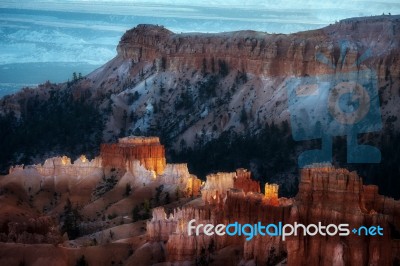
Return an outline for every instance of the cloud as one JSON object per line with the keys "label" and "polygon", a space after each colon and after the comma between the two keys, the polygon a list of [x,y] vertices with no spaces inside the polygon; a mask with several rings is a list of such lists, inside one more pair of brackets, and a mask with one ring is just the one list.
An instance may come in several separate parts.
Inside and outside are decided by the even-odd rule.
{"label": "cloud", "polygon": [[0,7],[30,8],[34,9],[59,10],[66,10],[75,11],[82,10],[94,12],[107,12],[123,14],[127,12],[135,12],[130,8],[144,8],[167,11],[169,9],[181,12],[190,12],[190,7],[236,8],[246,9],[247,8],[260,10],[295,10],[299,11],[306,10],[314,10],[316,13],[320,10],[338,10],[360,12],[370,15],[375,14],[387,13],[400,14],[400,4],[398,0],[379,0],[375,1],[361,0],[332,0],[328,1],[302,0],[288,0],[284,1],[268,0],[261,1],[257,0],[220,0],[198,1],[176,0],[102,0],[79,0],[81,1],[72,0],[0,0]]}

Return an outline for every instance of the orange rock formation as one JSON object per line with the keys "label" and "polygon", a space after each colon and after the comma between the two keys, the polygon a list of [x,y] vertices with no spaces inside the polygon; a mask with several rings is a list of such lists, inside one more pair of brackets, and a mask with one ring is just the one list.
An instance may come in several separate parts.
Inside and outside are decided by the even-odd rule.
{"label": "orange rock formation", "polygon": [[101,147],[100,155],[102,159],[103,166],[108,166],[118,168],[125,168],[134,160],[138,160],[146,169],[154,171],[158,174],[163,174],[166,164],[164,145],[161,145],[158,137],[128,137],[119,139],[118,143],[112,144],[102,144]]}
{"label": "orange rock formation", "polygon": [[260,192],[260,186],[259,182],[251,179],[251,172],[246,169],[241,168],[236,170],[236,177],[234,180],[234,188],[236,189],[240,189],[247,193],[248,192]]}
{"label": "orange rock formation", "polygon": [[275,206],[279,205],[278,196],[279,185],[275,184],[270,184],[266,183],[265,186],[265,199],[270,205],[274,205]]}
{"label": "orange rock formation", "polygon": [[207,179],[204,186],[202,190],[202,197],[204,201],[208,204],[217,204],[221,203],[226,196],[228,191],[231,189],[243,190],[245,193],[250,192],[260,192],[260,187],[259,182],[255,181],[250,178],[251,172],[245,169],[241,168],[236,170],[236,172],[227,173],[221,172],[214,174],[207,175]]}
{"label": "orange rock formation", "polygon": [[[212,192],[217,197],[225,194],[224,201],[212,202],[217,204],[194,207],[188,207],[184,210],[175,210],[168,219],[164,211],[159,208],[153,216],[153,220],[147,224],[150,239],[154,241],[167,241],[167,261],[172,262],[195,261],[205,249],[206,254],[211,247],[217,250],[232,245],[242,247],[243,255],[243,262],[252,262],[258,265],[277,263],[285,259],[288,265],[391,265],[400,255],[400,249],[399,240],[395,237],[400,231],[400,202],[380,195],[376,186],[364,186],[361,179],[355,172],[351,172],[345,169],[336,169],[331,166],[316,165],[311,168],[303,169],[301,173],[301,180],[298,195],[292,199],[277,198],[278,186],[267,184],[265,196],[255,191],[246,193],[242,190],[232,188],[225,191],[220,190],[227,187],[234,175],[221,173],[208,176],[203,197],[205,201],[213,199]],[[328,237],[320,235],[310,236],[297,235],[289,237],[284,241],[279,237],[256,236],[251,241],[245,241],[244,237],[212,236],[201,235],[196,237],[187,235],[187,223],[192,219],[196,219],[197,223],[226,224],[234,222],[245,223],[289,223],[316,224],[320,222],[324,225],[346,223],[350,225],[350,229],[363,225],[367,226],[376,225],[383,227],[385,232],[383,236],[357,236],[352,233],[348,236],[342,237],[337,235]]]}
{"label": "orange rock formation", "polygon": [[[202,69],[206,71],[219,70],[222,61],[227,63],[231,69],[265,76],[312,75],[324,74],[333,72],[329,66],[320,62],[316,58],[316,53],[321,52],[334,61],[338,60],[339,54],[337,48],[331,44],[337,40],[359,41],[353,44],[357,51],[347,55],[347,59],[341,68],[351,68],[361,50],[367,50],[363,46],[374,46],[373,54],[378,54],[387,47],[383,45],[393,42],[394,38],[398,39],[391,29],[396,27],[396,20],[388,19],[371,19],[363,21],[342,20],[339,24],[313,31],[312,34],[302,33],[288,35],[278,34],[269,34],[261,32],[247,31],[212,34],[176,34],[161,26],[149,25],[139,25],[124,34],[117,48],[118,55],[125,59],[132,59],[135,63],[142,62],[155,62],[157,67],[164,67],[172,71],[182,71],[187,68]],[[381,63],[387,62],[390,73],[399,73],[398,58],[393,54],[387,54],[380,63],[376,62],[378,72],[380,76],[384,75],[386,65]],[[372,34],[379,34],[384,37],[379,44],[369,45]],[[348,32],[353,32],[352,36],[348,36]],[[388,29],[384,33],[381,29]]]}

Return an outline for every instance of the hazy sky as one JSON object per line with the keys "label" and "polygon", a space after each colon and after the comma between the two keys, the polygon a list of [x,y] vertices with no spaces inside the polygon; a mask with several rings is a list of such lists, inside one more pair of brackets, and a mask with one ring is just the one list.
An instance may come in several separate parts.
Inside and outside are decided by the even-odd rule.
{"label": "hazy sky", "polygon": [[[79,1],[69,0],[0,0],[0,7],[21,8],[45,10],[72,11],[76,11],[122,15],[150,16],[167,18],[216,19],[232,21],[231,20],[268,23],[280,23],[285,22],[288,26],[286,32],[293,32],[298,30],[298,27],[290,27],[291,24],[304,24],[320,26],[329,24],[341,19],[350,17],[361,16],[379,15],[383,13],[400,14],[400,0],[382,0],[378,1],[358,0],[337,0],[333,1],[307,0],[289,0],[285,1],[273,0],[240,0],[224,1],[220,0],[198,1],[170,0],[150,0],[146,1],[126,0],[83,0]],[[198,7],[205,8],[213,8],[213,12],[200,12]],[[251,10],[256,10],[256,13],[252,13]],[[237,11],[243,9],[243,13]]]}

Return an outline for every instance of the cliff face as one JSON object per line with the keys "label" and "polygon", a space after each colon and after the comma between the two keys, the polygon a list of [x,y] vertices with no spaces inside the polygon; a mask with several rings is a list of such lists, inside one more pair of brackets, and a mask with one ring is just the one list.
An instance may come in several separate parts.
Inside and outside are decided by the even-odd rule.
{"label": "cliff face", "polygon": [[228,190],[234,187],[234,183],[235,173],[225,173],[219,172],[219,173],[207,175],[205,184],[202,190],[202,198],[204,202],[211,204],[218,204],[222,202],[225,197]]}
{"label": "cliff face", "polygon": [[196,197],[200,195],[200,191],[202,183],[202,181],[195,176],[190,174],[188,169],[187,164],[167,164],[163,174],[158,178],[160,183],[165,184],[176,184],[185,196],[189,197],[192,196]]}
{"label": "cliff face", "polygon": [[[345,169],[335,169],[331,167],[317,167],[319,168],[304,169],[301,174],[301,181],[295,205],[292,210],[292,220],[300,221],[305,224],[322,222],[335,224],[348,223],[350,230],[363,226],[380,225],[385,232],[383,236],[358,236],[352,233],[348,237],[342,238],[338,236],[326,238],[322,237],[304,237],[290,238],[287,242],[288,264],[294,265],[300,263],[311,265],[360,265],[365,264],[390,265],[394,259],[393,254],[397,254],[392,247],[397,240],[392,239],[393,230],[398,231],[399,227],[393,224],[393,220],[398,220],[399,202],[388,198],[382,201],[376,200],[376,211],[371,207],[367,209],[364,202],[368,202],[371,197],[377,196],[371,186],[363,186],[361,178],[354,172],[350,172]],[[392,207],[385,211],[382,207],[385,201],[389,201]],[[332,256],[319,257],[315,256],[306,256],[306,254],[332,254]]]}
{"label": "cliff face", "polygon": [[134,137],[132,138],[125,138],[119,139],[119,142],[115,144],[102,144],[101,146],[100,155],[102,159],[102,165],[112,167],[125,169],[127,166],[130,171],[129,166],[132,161],[137,160],[149,170],[154,171],[158,174],[162,174],[166,165],[165,152],[164,147],[159,143],[159,138],[155,137],[149,138]]}
{"label": "cliff face", "polygon": [[[400,16],[379,16],[344,20],[319,30],[289,34],[269,34],[264,32],[244,31],[212,34],[196,33],[176,34],[160,26],[150,25],[139,25],[125,33],[117,47],[118,55],[109,62],[84,78],[67,84],[45,84],[34,90],[25,90],[16,95],[0,100],[0,114],[14,112],[16,117],[28,117],[23,115],[29,106],[35,105],[35,99],[43,100],[50,99],[52,89],[68,94],[74,99],[84,99],[88,104],[96,107],[104,117],[105,125],[98,136],[103,136],[103,143],[113,142],[118,136],[137,135],[157,135],[168,141],[165,146],[171,147],[171,157],[186,149],[194,148],[196,142],[200,146],[232,133],[243,134],[259,134],[267,123],[281,126],[290,121],[288,94],[288,84],[292,78],[318,78],[322,75],[327,76],[326,85],[331,89],[341,74],[353,73],[355,81],[363,80],[360,71],[367,70],[376,73],[376,82],[383,127],[377,134],[383,134],[389,130],[399,131],[400,121],[397,117],[400,112],[398,88],[400,84],[399,40]],[[162,149],[152,144],[145,144],[146,148],[137,148],[138,153],[129,155],[132,149],[115,144],[114,146],[103,145],[104,164],[115,165],[123,169],[132,158],[141,157],[142,164],[160,174],[165,166]],[[18,161],[18,153],[9,152],[11,165]],[[313,102],[318,108],[315,113],[326,111],[326,105]],[[369,135],[362,138],[372,138],[371,142],[380,142],[375,136]],[[395,195],[388,185],[383,190]],[[257,171],[257,178],[268,175]],[[257,168],[262,168],[258,160]]]}
{"label": "cliff face", "polygon": [[[71,164],[71,159],[65,156],[52,158],[46,160],[43,165],[37,165],[33,166],[39,173],[40,175],[45,176],[62,176],[62,175],[83,177],[87,176],[100,169],[102,163],[101,158],[98,157],[92,160],[89,160],[83,155],[80,157]],[[12,172],[10,169],[10,173]]]}
{"label": "cliff face", "polygon": [[[380,195],[376,186],[364,185],[357,173],[324,165],[313,165],[301,171],[299,191],[295,198],[278,198],[279,185],[266,183],[265,194],[260,193],[259,183],[251,179],[251,172],[245,169],[238,169],[234,172],[210,174],[204,184],[189,172],[186,164],[167,164],[159,176],[150,166],[137,159],[128,160],[124,169],[108,169],[114,164],[103,166],[104,158],[100,157],[90,161],[82,156],[72,164],[68,157],[55,157],[48,160],[42,165],[12,167],[9,175],[0,178],[0,199],[5,208],[0,209],[0,241],[31,243],[59,243],[62,239],[52,217],[65,216],[65,203],[69,197],[74,204],[84,206],[79,210],[84,217],[78,227],[86,236],[63,245],[87,245],[88,240],[101,245],[109,241],[130,238],[129,243],[140,253],[147,254],[145,250],[150,249],[151,256],[158,256],[160,261],[182,264],[230,261],[234,258],[235,264],[255,265],[286,263],[290,265],[391,265],[398,261],[400,254],[400,202]],[[255,224],[260,222],[264,225],[272,223],[295,224],[348,224],[350,230],[364,226],[380,226],[384,232],[383,236],[357,235],[351,231],[349,236],[302,235],[302,231],[297,235],[288,236],[285,241],[281,236],[265,236],[257,235],[247,242],[245,235],[229,236],[206,235],[204,227],[200,228],[198,236],[188,234],[188,223],[194,218],[197,224]],[[133,148],[160,144],[156,138],[126,138],[117,143],[122,147]],[[124,219],[132,214],[133,219],[148,220],[124,224]],[[150,200],[154,206],[151,220],[146,212],[150,211]]]}
{"label": "cliff face", "polygon": [[[36,242],[36,236],[19,234],[30,226],[41,231],[35,224],[17,225],[25,211],[61,214],[67,197],[82,207],[86,220],[81,224],[91,232],[119,223],[132,214],[134,207],[141,206],[135,215],[136,220],[148,216],[150,200],[158,204],[176,191],[183,196],[198,196],[202,187],[201,196],[185,206],[179,200],[163,209],[154,209],[153,218],[147,224],[147,237],[131,240],[135,248],[143,244],[143,252],[151,243],[166,242],[160,244],[166,254],[160,256],[170,262],[201,261],[208,257],[240,255],[243,264],[274,264],[282,262],[291,265],[390,265],[400,260],[400,210],[399,201],[379,195],[377,186],[364,186],[360,177],[355,172],[318,165],[302,171],[298,195],[294,198],[279,198],[277,184],[266,184],[264,195],[260,193],[259,183],[251,180],[249,171],[241,169],[231,173],[210,174],[205,184],[189,173],[186,164],[167,165],[164,148],[157,138],[122,138],[117,144],[102,144],[100,157],[90,161],[82,157],[72,164],[70,159],[63,157],[51,158],[42,165],[11,167],[9,175],[0,179],[0,198],[8,206],[0,210],[1,229],[12,231],[11,239]],[[343,21],[319,30],[287,35],[248,31],[214,34],[175,34],[159,26],[140,25],[126,33],[118,46],[118,56],[83,79],[70,84],[40,86],[37,90],[27,90],[0,101],[0,115],[16,111],[16,117],[21,117],[28,104],[33,105],[36,98],[43,100],[51,97],[50,91],[56,89],[76,99],[81,97],[101,111],[107,120],[103,131],[104,141],[109,142],[117,136],[144,133],[163,136],[175,150],[190,148],[196,143],[205,143],[227,132],[259,132],[263,124],[289,121],[287,82],[293,77],[330,75],[329,85],[339,74],[369,69],[377,73],[377,85],[383,122],[387,126],[399,130],[400,96],[398,92],[400,76],[399,41],[400,20],[398,16],[373,17]],[[204,223],[254,223],[260,221],[264,223],[348,223],[352,227],[378,225],[384,228],[384,236],[356,236],[352,234],[346,237],[293,236],[284,241],[279,237],[256,237],[248,242],[242,237],[228,237],[188,236],[185,227],[192,218]],[[108,230],[95,236],[103,241],[112,241],[113,234],[130,235]],[[16,214],[14,222],[9,224],[9,212]],[[221,253],[233,246],[238,249],[229,253]],[[132,231],[139,231],[140,224],[134,224]],[[0,236],[8,241],[9,234]]]}
{"label": "cliff face", "polygon": [[[126,32],[117,48],[118,54],[125,59],[131,59],[136,63],[145,61],[150,62],[156,62],[158,66],[172,71],[183,72],[186,68],[200,69],[211,72],[213,68],[219,69],[222,61],[226,62],[231,69],[265,76],[291,76],[318,75],[332,72],[329,66],[318,61],[316,54],[320,52],[326,55],[334,65],[343,68],[349,68],[366,49],[372,48],[373,53],[382,54],[385,49],[392,51],[381,59],[385,64],[376,60],[374,63],[378,63],[378,73],[384,75],[387,67],[392,73],[399,73],[399,58],[393,48],[398,49],[399,37],[396,33],[400,30],[398,17],[384,17],[380,19],[352,20],[346,20],[323,29],[310,32],[289,35],[279,34],[272,34],[250,31],[213,34],[175,34],[162,27],[150,25],[140,25],[133,29]],[[352,49],[345,62],[340,62],[340,52],[335,44],[340,41],[347,41]],[[379,43],[371,47],[372,39],[380,39]],[[345,34],[350,31],[356,33],[351,35]]]}
{"label": "cliff face", "polygon": [[[148,219],[150,204],[155,206],[198,196],[200,192],[201,182],[196,176],[190,174],[186,164],[165,164],[164,148],[159,142],[159,138],[143,137],[122,138],[117,145],[110,144],[103,147],[102,153],[99,157],[89,160],[84,156],[80,156],[73,164],[67,156],[49,158],[42,164],[11,167],[8,175],[0,177],[0,202],[3,207],[0,211],[0,241],[7,242],[30,244],[37,244],[41,243],[56,244],[62,242],[65,228],[75,227],[73,232],[66,230],[70,237],[79,233],[83,235],[95,234],[95,240],[89,240],[101,244],[106,243],[106,239],[97,232],[118,224],[122,226],[125,220],[130,220],[132,216],[132,209],[139,208],[138,214],[133,219]],[[162,240],[165,236],[156,233],[153,237],[149,228],[150,239]],[[170,220],[169,227],[176,226],[175,220]],[[152,231],[162,232],[166,230],[161,229]],[[163,222],[160,228],[169,223]],[[111,238],[115,237],[112,233],[108,233]],[[156,209],[154,219],[158,218]],[[176,217],[183,216],[179,213]],[[126,233],[121,233],[121,238]]]}
{"label": "cliff face", "polygon": [[234,178],[234,186],[232,186],[236,189],[243,190],[245,193],[250,192],[260,192],[260,186],[259,182],[252,179],[251,178],[251,172],[246,169],[241,168],[236,170],[236,178]]}
{"label": "cliff face", "polygon": [[114,144],[103,144],[101,147],[101,155],[89,161],[84,155],[81,156],[72,163],[70,158],[66,156],[49,158],[43,164],[29,165],[28,166],[20,165],[10,167],[9,174],[1,179],[3,185],[6,184],[18,183],[27,193],[31,194],[38,193],[43,190],[54,190],[57,192],[68,192],[75,189],[78,186],[83,189],[92,189],[95,184],[90,184],[90,188],[83,185],[86,183],[97,182],[111,171],[115,175],[119,170],[121,174],[120,186],[140,186],[157,182],[161,185],[171,185],[175,187],[180,196],[189,197],[195,197],[200,195],[201,181],[194,175],[190,174],[188,169],[187,164],[166,164],[166,159],[164,153],[164,147],[160,143],[158,138],[150,137],[131,137],[120,139],[118,143]]}
{"label": "cliff face", "polygon": [[[178,262],[199,260],[203,256],[218,257],[215,252],[232,245],[240,247],[243,254],[242,263],[251,262],[258,264],[274,264],[285,261],[288,265],[391,265],[399,257],[398,240],[395,236],[400,232],[399,221],[400,202],[378,195],[376,186],[364,186],[361,179],[355,172],[351,172],[345,169],[336,169],[330,166],[317,165],[301,171],[301,179],[298,195],[292,199],[280,198],[271,205],[271,198],[275,198],[277,187],[272,184],[268,185],[269,192],[265,195],[255,192],[246,193],[242,190],[232,188],[227,190],[223,199],[210,205],[175,210],[168,218],[164,210],[158,209],[153,212],[153,220],[146,225],[150,241],[162,241],[167,242],[167,261]],[[263,224],[274,223],[301,223],[306,225],[322,223],[322,225],[347,223],[350,230],[363,226],[381,226],[384,232],[384,236],[357,235],[351,232],[349,236],[341,237],[339,235],[326,237],[318,234],[314,236],[292,235],[284,241],[279,237],[255,236],[251,241],[245,241],[244,236],[207,236],[203,234],[199,236],[188,236],[187,231],[187,223],[192,219],[196,219],[196,223],[226,224],[237,222],[243,224],[248,223],[253,224],[259,222]],[[210,183],[216,186],[230,176],[221,174],[209,176],[203,190],[207,196],[210,192]]]}
{"label": "cliff face", "polygon": [[[285,121],[289,121],[287,86],[289,80],[294,77],[309,77],[330,76],[326,82],[333,84],[340,73],[353,73],[356,79],[363,79],[357,74],[361,70],[371,70],[377,74],[377,88],[379,92],[383,122],[388,121],[396,128],[400,128],[399,120],[393,119],[400,111],[396,103],[400,96],[397,91],[400,71],[399,43],[400,18],[396,16],[383,16],[374,18],[359,18],[352,20],[345,20],[318,30],[287,35],[248,31],[211,34],[196,33],[176,34],[160,26],[148,25],[139,25],[125,33],[118,46],[118,57],[87,77],[95,83],[93,90],[98,94],[103,90],[118,90],[113,101],[115,105],[105,136],[118,135],[121,128],[132,131],[157,132],[156,126],[172,139],[171,144],[176,151],[184,147],[192,147],[196,139],[200,139],[205,143],[211,139],[219,137],[223,132],[234,131],[240,133],[249,127],[256,132],[266,123],[280,124]],[[124,111],[128,114],[132,112],[141,119],[123,120]],[[134,93],[138,93],[140,98],[132,103],[127,100]],[[249,119],[244,123],[240,116],[243,111]],[[200,134],[199,128],[204,129]]]}
{"label": "cliff face", "polygon": [[[242,191],[245,193],[252,192],[260,193],[260,186],[259,182],[251,179],[251,172],[246,169],[241,168],[233,172],[229,173],[219,172],[215,174],[210,174],[206,176],[206,181],[203,188],[201,193],[203,201],[207,204],[215,205],[221,204],[226,197],[229,190],[234,189]],[[277,190],[276,192],[276,198],[277,196]]]}

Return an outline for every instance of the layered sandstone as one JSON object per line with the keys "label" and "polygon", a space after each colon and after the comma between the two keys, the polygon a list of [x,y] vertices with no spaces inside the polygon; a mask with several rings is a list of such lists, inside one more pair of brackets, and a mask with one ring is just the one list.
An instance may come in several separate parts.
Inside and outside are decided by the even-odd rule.
{"label": "layered sandstone", "polygon": [[254,192],[250,192],[246,194],[240,190],[232,189],[228,191],[226,199],[224,206],[224,214],[229,222],[233,222],[237,221],[243,223],[256,223],[259,221],[265,223],[277,222],[281,220],[285,220],[288,221],[290,216],[291,205],[283,205],[275,206],[270,204],[268,200],[266,200],[263,194]]}
{"label": "layered sandstone", "polygon": [[[163,241],[167,243],[167,261],[176,262],[194,261],[202,256],[212,256],[213,250],[217,250],[233,245],[242,247],[243,255],[243,263],[270,264],[285,262],[290,265],[391,265],[399,256],[399,240],[395,238],[399,231],[399,202],[380,195],[376,186],[364,186],[362,180],[356,173],[326,165],[315,165],[302,170],[298,195],[292,199],[278,198],[278,186],[274,184],[266,184],[266,193],[248,192],[236,188],[225,189],[232,185],[233,174],[220,173],[209,176],[204,188],[203,200],[208,200],[211,195],[221,196],[224,190],[224,199],[214,204],[175,210],[173,214],[167,216],[164,210],[158,208],[153,214],[153,218],[147,225],[148,236],[151,241]],[[301,223],[305,225],[322,223],[322,225],[347,223],[350,230],[363,226],[381,226],[384,231],[384,236],[358,236],[351,232],[348,236],[340,237],[339,235],[326,237],[318,234],[314,236],[304,236],[301,230],[297,236],[289,236],[284,242],[280,236],[255,236],[251,241],[246,241],[244,236],[206,236],[201,231],[198,237],[187,235],[187,223],[192,219],[196,219],[196,223],[228,224],[237,222],[241,224],[261,222],[263,224],[275,223]]]}
{"label": "layered sandstone", "polygon": [[260,192],[260,186],[259,182],[251,179],[251,172],[246,169],[241,168],[236,170],[236,176],[234,179],[234,187],[232,188],[243,190],[245,193],[250,192]]}
{"label": "layered sandstone", "polygon": [[377,194],[379,189],[376,185],[364,185],[361,194],[361,199],[360,206],[364,213],[381,213],[387,216],[388,222],[394,225],[396,230],[400,232],[400,201]]}
{"label": "layered sandstone", "polygon": [[152,219],[147,222],[147,237],[152,241],[168,241],[169,237],[174,234],[187,235],[187,222],[195,218],[198,223],[209,221],[207,222],[216,222],[214,215],[210,209],[205,209],[189,207],[179,208],[174,209],[173,212],[167,215],[163,207],[159,207],[154,209],[153,210]]}
{"label": "layered sandstone", "polygon": [[[17,184],[29,194],[33,196],[41,191],[51,191],[61,193],[72,191],[85,197],[88,196],[82,191],[90,191],[98,180],[102,178],[103,174],[102,161],[99,156],[89,161],[83,154],[71,164],[71,159],[66,156],[47,158],[43,164],[29,165],[25,166],[21,165],[9,168],[9,174],[0,179],[0,186],[8,187]],[[51,197],[44,201],[51,201]]]}
{"label": "layered sandstone", "polygon": [[170,235],[176,231],[177,223],[178,225],[178,221],[171,213],[168,217],[163,207],[159,207],[154,209],[153,210],[152,215],[152,219],[146,223],[146,228],[147,236],[150,241],[167,241]]}
{"label": "layered sandstone", "polygon": [[209,223],[214,224],[217,222],[215,215],[210,209],[206,208],[205,209],[201,208],[185,207],[185,208],[174,210],[174,217],[177,221],[176,229],[170,234],[166,245],[167,257],[167,261],[174,262],[192,261],[202,255],[207,253],[210,247],[216,247],[217,237],[205,235],[203,230],[198,231],[201,233],[197,236],[193,234],[189,235],[187,230],[188,222],[193,219],[195,219],[197,224],[205,224]]}
{"label": "layered sandstone", "polygon": [[[218,256],[218,251],[234,246],[240,250],[243,264],[272,265],[282,262],[292,265],[391,265],[400,258],[400,201],[379,195],[377,186],[363,184],[362,178],[355,172],[326,165],[314,165],[301,170],[298,195],[294,198],[288,199],[278,197],[279,186],[275,184],[265,184],[265,194],[260,193],[259,183],[251,179],[251,173],[243,168],[231,173],[219,173],[208,175],[199,197],[186,206],[179,205],[179,201],[172,203],[175,208],[171,211],[162,207],[153,209],[152,218],[146,224],[147,241],[165,248],[163,256],[167,262],[191,263],[206,257]],[[13,193],[0,195],[2,200],[15,204],[15,191],[20,193],[21,197],[36,196],[43,192],[42,198],[47,200],[52,197],[51,204],[38,205],[42,209],[59,204],[54,209],[56,213],[64,207],[59,196],[73,196],[86,203],[85,195],[89,195],[107,171],[103,167],[104,161],[114,163],[105,165],[115,168],[121,158],[126,158],[125,166],[128,170],[115,186],[120,190],[112,189],[108,195],[85,208],[99,206],[99,211],[106,200],[125,202],[130,201],[132,195],[122,193],[127,184],[135,184],[134,189],[149,187],[147,194],[151,197],[151,186],[145,186],[153,182],[153,189],[161,184],[178,189],[186,196],[197,196],[201,187],[201,181],[189,173],[187,164],[169,164],[164,166],[162,174],[156,175],[155,164],[145,164],[150,160],[128,159],[131,154],[138,155],[134,152],[122,152],[120,157],[116,156],[119,160],[113,161],[111,153],[90,161],[83,155],[73,163],[67,156],[48,159],[43,165],[19,166],[10,169],[10,174],[1,179],[1,193],[6,193],[3,188],[11,189]],[[245,236],[207,236],[202,228],[198,237],[187,233],[188,221],[196,219],[196,224],[225,224],[237,222],[241,224],[298,223],[305,224],[349,224],[349,230],[363,226],[379,226],[383,228],[384,236],[359,236],[351,233],[347,236],[306,236],[302,234],[290,236],[284,242],[280,236],[255,236],[251,241],[246,241]],[[21,211],[15,212],[18,220],[9,221],[7,216],[10,209],[5,209],[0,237],[2,241],[29,243],[58,243],[60,236],[51,218],[32,216],[32,219],[23,217]],[[159,140],[155,138],[128,138],[121,139],[116,149],[159,146]],[[111,230],[104,233],[111,237]],[[32,209],[26,203],[23,208]],[[21,205],[20,198],[16,205]],[[120,209],[127,209],[126,204]],[[22,186],[24,193],[19,190]],[[139,189],[133,193],[140,193]],[[29,204],[36,204],[33,200]]]}
{"label": "layered sandstone", "polygon": [[117,144],[103,144],[100,156],[93,159],[89,160],[83,155],[72,163],[70,158],[63,156],[46,159],[43,164],[31,165],[26,166],[22,165],[18,165],[10,168],[8,175],[1,179],[3,185],[10,185],[14,183],[20,183],[29,194],[34,194],[44,190],[59,193],[74,191],[95,189],[96,183],[107,177],[116,178],[117,172],[115,168],[123,169],[117,187],[121,188],[126,186],[135,187],[142,187],[149,184],[156,183],[160,185],[169,185],[168,189],[168,193],[175,193],[179,196],[188,197],[195,197],[199,195],[202,183],[200,179],[190,173],[186,164],[166,164],[166,160],[164,154],[164,148],[156,137],[128,137],[120,139]]}
{"label": "layered sandstone", "polygon": [[178,185],[179,189],[183,192],[185,196],[196,196],[200,195],[201,182],[202,181],[195,176],[190,174],[188,169],[187,164],[167,164],[163,174],[158,177],[158,180],[163,184],[174,184]]}
{"label": "layered sandstone", "polygon": [[276,206],[279,205],[278,193],[279,189],[279,185],[266,183],[265,186],[265,199],[268,203],[268,204]]}
{"label": "layered sandstone", "polygon": [[202,197],[204,201],[208,204],[218,204],[222,202],[226,197],[227,193],[230,189],[235,189],[240,190],[245,192],[243,193],[254,192],[260,193],[260,187],[259,182],[251,179],[251,172],[246,169],[241,168],[236,170],[236,172],[227,173],[223,172],[212,174],[206,176],[206,181],[202,190]]}
{"label": "layered sandstone", "polygon": [[[368,186],[363,186],[362,180],[355,172],[351,172],[345,169],[336,169],[330,166],[320,166],[302,170],[299,192],[292,210],[291,220],[307,224],[321,222],[326,225],[331,223],[335,224],[346,223],[350,225],[349,230],[363,226],[381,226],[384,231],[384,236],[357,236],[351,232],[349,236],[342,238],[338,236],[326,237],[319,236],[311,237],[292,237],[287,241],[288,265],[294,265],[302,264],[313,265],[391,265],[393,258],[392,249],[395,243],[391,238],[391,230],[400,230],[392,222],[398,219],[399,206],[398,202],[381,196],[384,200],[371,202],[371,198],[378,197],[374,189]],[[385,201],[391,202],[390,208],[385,211],[383,206]],[[322,257],[318,254],[333,254],[331,256]],[[375,203],[377,211],[371,208]]]}
{"label": "layered sandstone", "polygon": [[166,166],[165,151],[163,145],[161,145],[158,137],[130,137],[119,139],[118,143],[110,144],[102,144],[101,147],[100,155],[102,159],[102,165],[105,167],[110,166],[108,167],[120,168],[130,170],[129,166],[133,161],[138,160],[147,169],[153,171],[157,174],[162,174]]}
{"label": "layered sandstone", "polygon": [[[332,73],[332,69],[330,65],[317,61],[318,53],[324,54],[335,68],[356,70],[353,66],[359,56],[371,47],[374,54],[381,55],[383,50],[392,51],[388,54],[383,55],[383,60],[374,59],[373,63],[379,66],[377,70],[383,76],[387,68],[393,73],[399,73],[399,62],[400,58],[395,55],[398,50],[399,36],[395,33],[399,27],[399,16],[384,16],[374,18],[361,18],[353,20],[344,20],[338,23],[319,30],[314,30],[311,35],[307,32],[288,35],[280,34],[270,34],[262,32],[246,31],[212,34],[175,34],[161,26],[147,25],[139,25],[125,33],[118,46],[118,54],[125,59],[131,59],[135,62],[155,62],[158,67],[164,67],[172,71],[182,71],[187,68],[202,69],[206,71],[219,70],[222,61],[227,63],[231,69],[267,76],[314,75]],[[352,52],[347,54],[348,58],[342,62],[340,56],[340,44],[344,40]],[[375,42],[377,34],[381,39],[380,43]],[[386,67],[381,63],[386,62]],[[394,43],[398,45],[390,45]]]}
{"label": "layered sandstone", "polygon": [[32,169],[36,170],[40,175],[45,177],[62,176],[68,175],[69,176],[75,176],[80,177],[89,175],[102,167],[101,158],[98,157],[91,160],[89,160],[83,155],[78,158],[78,159],[71,163],[71,159],[66,156],[49,158],[50,159],[46,159],[44,163],[25,167],[26,166],[21,165],[9,168],[9,174],[16,174],[25,170]]}
{"label": "layered sandstone", "polygon": [[218,204],[222,202],[226,195],[226,193],[229,189],[234,187],[234,179],[236,175],[234,172],[228,173],[218,172],[220,173],[211,174],[207,175],[205,184],[202,190],[202,198],[204,202],[211,204]]}
{"label": "layered sandstone", "polygon": [[90,161],[85,156],[81,156],[71,164],[71,160],[68,157],[64,156],[60,158],[59,157],[47,160],[45,162],[42,166],[36,166],[36,168],[41,175],[46,176],[57,176],[61,175],[74,176],[81,177],[89,175],[100,168],[101,168],[101,158],[95,158]]}

